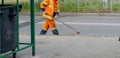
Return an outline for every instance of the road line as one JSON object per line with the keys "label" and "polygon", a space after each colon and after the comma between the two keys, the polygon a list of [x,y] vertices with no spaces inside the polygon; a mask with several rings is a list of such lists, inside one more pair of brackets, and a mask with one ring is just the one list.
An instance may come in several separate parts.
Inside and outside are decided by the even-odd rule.
{"label": "road line", "polygon": [[21,24],[29,21],[19,21],[20,25]]}
{"label": "road line", "polygon": [[[91,25],[104,26],[120,26],[120,23],[84,23],[72,22],[63,22],[67,24],[78,25]],[[43,24],[45,22],[40,22],[37,24]],[[61,24],[63,23],[57,22],[55,23],[57,24]]]}

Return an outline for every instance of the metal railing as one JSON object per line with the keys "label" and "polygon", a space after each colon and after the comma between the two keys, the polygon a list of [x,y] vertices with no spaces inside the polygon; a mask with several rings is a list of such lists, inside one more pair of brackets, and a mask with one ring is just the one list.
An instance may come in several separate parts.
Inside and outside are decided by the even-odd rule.
{"label": "metal railing", "polygon": [[[32,47],[32,56],[35,56],[35,29],[34,28],[35,28],[35,24],[34,24],[34,0],[30,0],[29,4],[30,3],[30,6],[27,7],[30,7],[31,9],[30,9],[30,27],[31,27],[31,33],[30,33],[30,36],[31,38],[30,38],[30,42],[26,42],[24,43],[19,41],[19,0],[16,0],[16,4],[15,4],[17,7],[16,7],[17,9],[16,9],[17,14],[16,14],[16,19],[17,21],[16,21],[16,24],[17,26],[16,26],[16,29],[17,29],[17,38],[14,38],[17,39],[16,44],[17,44],[17,46],[15,50],[9,51],[4,53],[1,53],[2,50],[1,49],[2,47],[1,47],[1,36],[0,36],[0,58],[5,58],[10,55],[13,54],[13,58],[16,58],[16,53],[29,48]],[[0,4],[5,5],[5,3],[3,3],[7,1],[1,0],[2,3]],[[24,47],[20,47],[21,45],[24,45]],[[0,17],[1,20],[1,17]],[[1,35],[1,34],[0,34]]]}
{"label": "metal railing", "polygon": [[[59,0],[60,4],[60,10],[63,12],[71,12],[86,13],[120,13],[120,0]],[[34,1],[39,1],[36,3],[36,2],[34,3],[36,4],[39,4],[38,2],[40,2],[44,0],[34,0]],[[28,1],[29,3],[29,0],[20,0],[24,2]],[[39,7],[38,5],[37,7]]]}
{"label": "metal railing", "polygon": [[[67,5],[66,7],[70,7],[68,9],[72,9],[68,11],[73,11],[73,9],[72,8],[76,8],[76,10],[74,10],[75,12],[83,12],[84,13],[84,12],[90,12],[91,13],[92,12],[92,13],[95,12],[96,13],[96,12],[107,12],[107,13],[117,12],[117,13],[120,12],[120,0],[59,0],[61,4],[60,5],[62,5],[61,8],[64,8],[65,6],[63,6],[63,5]],[[64,4],[63,3],[64,3]],[[67,4],[68,4],[68,5]],[[71,5],[72,5],[72,6]],[[71,6],[71,7],[70,6]]]}

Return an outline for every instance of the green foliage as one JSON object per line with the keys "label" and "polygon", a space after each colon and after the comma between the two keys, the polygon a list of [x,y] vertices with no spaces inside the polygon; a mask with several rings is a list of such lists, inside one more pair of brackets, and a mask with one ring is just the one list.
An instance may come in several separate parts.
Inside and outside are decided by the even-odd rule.
{"label": "green foliage", "polygon": [[[26,12],[30,11],[30,3],[26,2],[23,2],[19,4],[22,4],[22,8],[23,6],[22,12]],[[36,2],[35,5],[35,11],[39,11],[40,9],[39,3]]]}
{"label": "green foliage", "polygon": [[40,11],[40,4],[41,3],[37,2],[35,4],[35,11]]}
{"label": "green foliage", "polygon": [[[93,13],[94,12],[99,12],[103,11],[103,6],[102,2],[90,2],[84,3],[86,2],[80,2],[80,3],[79,7],[78,8],[78,4],[77,2],[60,2],[60,11],[63,12],[76,12],[79,10],[77,9],[80,8],[79,11],[80,12],[84,12],[82,13],[87,12]],[[19,4],[22,4],[23,8],[22,7],[22,12],[29,12],[30,10],[30,3],[28,2],[22,2]],[[120,12],[120,3],[114,3],[112,9],[113,7],[113,11],[116,12]],[[40,9],[39,2],[35,2],[35,11],[40,11]],[[110,7],[110,5],[107,10],[108,10],[109,13],[111,8]],[[8,3],[11,4],[13,3]],[[15,4],[15,3],[14,2],[14,4]]]}
{"label": "green foliage", "polygon": [[19,4],[22,4],[22,12],[28,12],[30,9],[30,3],[26,2],[23,2]]}
{"label": "green foliage", "polygon": [[80,10],[78,11],[83,12],[99,12],[103,7],[102,3],[97,3],[93,2],[95,3],[80,3]]}
{"label": "green foliage", "polygon": [[113,11],[116,12],[120,12],[120,4],[118,3],[117,3],[113,5]]}
{"label": "green foliage", "polygon": [[60,3],[60,11],[63,12],[77,12],[77,4],[73,3],[66,3],[62,2],[64,3]]}

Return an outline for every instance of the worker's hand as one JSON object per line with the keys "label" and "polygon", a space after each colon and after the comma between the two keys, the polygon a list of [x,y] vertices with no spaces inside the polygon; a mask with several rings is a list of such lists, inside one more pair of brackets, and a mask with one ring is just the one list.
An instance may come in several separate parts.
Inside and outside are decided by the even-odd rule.
{"label": "worker's hand", "polygon": [[54,19],[57,19],[58,17],[58,15],[56,15],[55,14]]}
{"label": "worker's hand", "polygon": [[47,15],[47,12],[46,11],[42,11],[44,12],[42,13]]}

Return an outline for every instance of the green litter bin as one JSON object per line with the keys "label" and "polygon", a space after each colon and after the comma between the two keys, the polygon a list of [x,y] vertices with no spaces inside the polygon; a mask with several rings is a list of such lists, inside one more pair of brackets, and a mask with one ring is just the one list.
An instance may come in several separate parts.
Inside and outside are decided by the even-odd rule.
{"label": "green litter bin", "polygon": [[[17,24],[16,17],[17,13],[16,9],[17,11],[17,6],[13,4],[6,4],[4,5],[0,5],[0,44],[1,48],[0,49],[0,53],[4,53],[10,51],[15,50],[17,46]],[[22,8],[22,5],[19,5],[19,12]]]}

